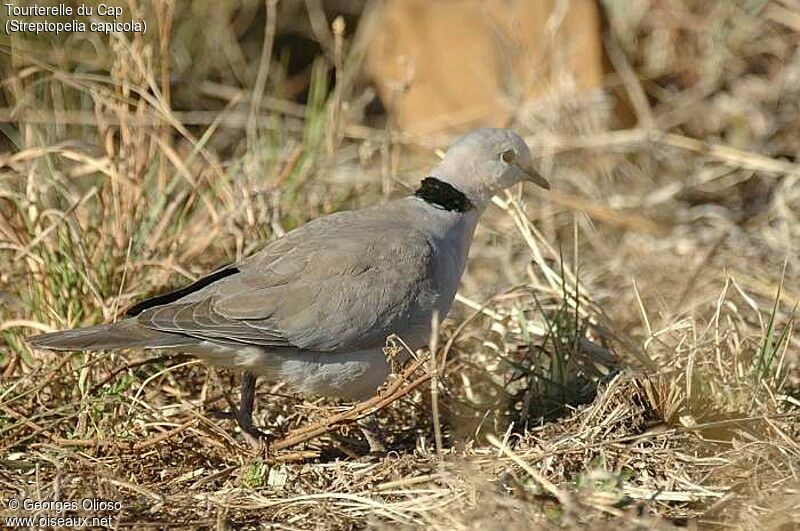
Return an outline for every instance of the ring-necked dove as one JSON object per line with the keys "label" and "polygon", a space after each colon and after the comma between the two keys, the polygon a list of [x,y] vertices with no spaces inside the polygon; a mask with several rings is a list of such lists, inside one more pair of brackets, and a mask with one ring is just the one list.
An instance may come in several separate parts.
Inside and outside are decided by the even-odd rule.
{"label": "ring-necked dove", "polygon": [[[258,376],[285,383],[289,390],[357,400],[372,396],[390,373],[383,348],[389,335],[396,334],[414,350],[428,344],[433,312],[444,318],[454,299],[478,219],[494,194],[524,180],[549,188],[549,183],[534,170],[530,150],[519,135],[504,129],[478,129],[458,139],[413,195],[367,208],[330,214],[297,228],[241,262],[220,269],[182,289],[137,303],[118,322],[31,337],[32,346],[56,350],[95,350],[125,348],[152,348],[184,350],[211,364],[242,370],[241,407],[231,414],[246,434],[259,435],[252,423],[255,383]],[[380,448],[377,440],[365,429],[372,450]]]}

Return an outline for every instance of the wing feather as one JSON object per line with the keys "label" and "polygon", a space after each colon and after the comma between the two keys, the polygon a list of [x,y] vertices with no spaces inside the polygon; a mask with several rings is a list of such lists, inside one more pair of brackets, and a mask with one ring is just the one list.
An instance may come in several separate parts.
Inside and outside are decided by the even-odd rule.
{"label": "wing feather", "polygon": [[238,272],[220,279],[201,290],[169,304],[146,309],[137,316],[139,323],[157,330],[184,334],[200,339],[227,341],[270,347],[322,352],[383,346],[387,336],[418,325],[417,320],[435,305],[437,293],[433,271],[433,251],[423,232],[410,225],[405,227],[398,220],[371,216],[346,216],[351,212],[321,218],[294,231],[236,266]]}

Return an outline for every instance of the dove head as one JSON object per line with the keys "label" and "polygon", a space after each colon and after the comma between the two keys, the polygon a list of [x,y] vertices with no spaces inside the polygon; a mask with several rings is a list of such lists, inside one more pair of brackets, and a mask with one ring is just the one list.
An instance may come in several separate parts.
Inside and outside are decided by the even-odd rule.
{"label": "dove head", "polygon": [[444,158],[433,173],[434,177],[449,184],[467,196],[478,209],[484,209],[493,195],[520,182],[529,181],[549,190],[549,183],[535,170],[529,147],[519,135],[507,129],[482,128],[471,132],[458,139],[448,150]]}

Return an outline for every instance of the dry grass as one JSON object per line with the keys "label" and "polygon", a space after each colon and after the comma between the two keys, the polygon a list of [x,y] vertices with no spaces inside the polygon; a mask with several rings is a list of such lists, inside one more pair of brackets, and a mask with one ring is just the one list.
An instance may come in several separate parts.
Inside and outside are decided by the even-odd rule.
{"label": "dry grass", "polygon": [[[109,320],[133,301],[195,277],[320,214],[373,203],[416,183],[443,139],[410,138],[379,127],[362,116],[368,93],[358,75],[363,44],[348,15],[348,31],[321,34],[316,2],[279,2],[274,20],[260,2],[211,3],[131,2],[159,31],[95,40],[78,36],[1,39],[0,203],[0,499],[110,499],[123,503],[113,521],[122,526],[327,528],[422,526],[439,529],[578,527],[660,528],[681,525],[744,528],[792,528],[800,522],[799,351],[792,329],[800,288],[800,178],[799,36],[797,1],[606,1],[614,34],[609,43],[613,68],[606,93],[579,97],[563,91],[520,111],[516,129],[527,132],[555,189],[551,196],[515,191],[497,199],[479,229],[459,299],[440,332],[434,423],[427,363],[394,384],[396,393],[380,412],[395,454],[375,462],[359,458],[364,446],[349,422],[322,435],[268,454],[250,448],[228,422],[208,419],[206,409],[235,397],[235,377],[182,358],[148,358],[139,351],[72,355],[31,352],[22,339],[29,334]],[[264,383],[259,390],[257,421],[278,438],[330,419],[344,407],[308,397],[288,396]],[[295,73],[288,61],[269,61],[286,28],[321,42],[324,58]],[[631,103],[630,126],[611,109],[614,94]],[[316,24],[298,23],[308,5]],[[441,428],[442,451],[437,453],[436,424]],[[1,505],[2,516],[21,514]]]}

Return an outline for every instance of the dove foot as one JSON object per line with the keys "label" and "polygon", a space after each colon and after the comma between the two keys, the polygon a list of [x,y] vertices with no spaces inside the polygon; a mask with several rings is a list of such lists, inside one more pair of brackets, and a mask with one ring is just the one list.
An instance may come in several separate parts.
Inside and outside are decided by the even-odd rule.
{"label": "dove foot", "polygon": [[369,445],[369,455],[376,457],[385,455],[387,452],[382,432],[376,418],[374,413],[356,421],[358,425]]}
{"label": "dove foot", "polygon": [[216,419],[227,420],[238,420],[239,414],[239,410],[233,408],[224,410],[217,408],[208,409],[208,414],[212,417]]}

